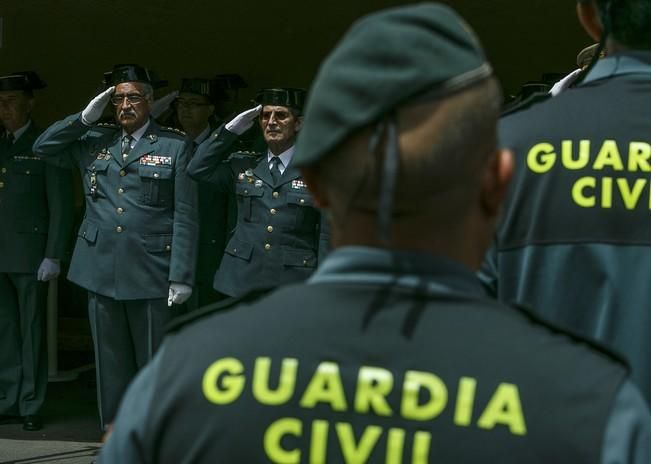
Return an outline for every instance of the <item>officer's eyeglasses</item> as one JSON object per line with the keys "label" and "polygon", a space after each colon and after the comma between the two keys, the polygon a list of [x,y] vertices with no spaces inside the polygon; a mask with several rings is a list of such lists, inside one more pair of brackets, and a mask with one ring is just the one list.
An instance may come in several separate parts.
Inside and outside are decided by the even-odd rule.
{"label": "officer's eyeglasses", "polygon": [[179,108],[193,109],[205,106],[209,106],[212,104],[203,102],[188,100],[183,100],[177,99],[174,103],[178,109]]}
{"label": "officer's eyeglasses", "polygon": [[134,105],[137,105],[145,101],[145,96],[138,94],[114,94],[110,99],[112,104],[116,106],[120,105],[126,97],[127,102]]}

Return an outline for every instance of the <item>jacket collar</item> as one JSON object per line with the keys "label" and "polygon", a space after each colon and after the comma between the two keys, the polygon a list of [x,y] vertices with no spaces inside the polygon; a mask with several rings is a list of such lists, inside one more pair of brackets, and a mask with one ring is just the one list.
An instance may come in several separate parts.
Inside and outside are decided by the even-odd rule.
{"label": "jacket collar", "polygon": [[598,80],[624,75],[639,74],[651,74],[651,52],[635,51],[629,51],[608,56],[598,61],[586,77],[579,87]]}

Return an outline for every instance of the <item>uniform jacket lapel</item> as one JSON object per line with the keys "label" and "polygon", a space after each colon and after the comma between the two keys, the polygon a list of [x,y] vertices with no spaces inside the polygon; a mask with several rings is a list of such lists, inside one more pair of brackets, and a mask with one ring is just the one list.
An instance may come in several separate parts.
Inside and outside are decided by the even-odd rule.
{"label": "uniform jacket lapel", "polygon": [[32,152],[32,145],[34,141],[39,134],[39,129],[35,127],[34,123],[32,122],[26,131],[17,139],[15,143],[9,145],[8,150],[9,156],[20,155],[31,156]]}
{"label": "uniform jacket lapel", "polygon": [[254,170],[255,176],[259,178],[269,185],[273,187],[274,183],[271,174],[267,160],[267,155],[265,154],[260,160]]}
{"label": "uniform jacket lapel", "polygon": [[294,167],[291,161],[283,173],[279,181],[279,185],[284,184],[301,177],[301,173],[298,169]]}
{"label": "uniform jacket lapel", "polygon": [[160,131],[158,124],[154,121],[150,119],[150,124],[145,133],[136,144],[129,154],[125,166],[127,166],[138,161],[143,156],[154,152],[158,147],[159,142],[158,142]]}

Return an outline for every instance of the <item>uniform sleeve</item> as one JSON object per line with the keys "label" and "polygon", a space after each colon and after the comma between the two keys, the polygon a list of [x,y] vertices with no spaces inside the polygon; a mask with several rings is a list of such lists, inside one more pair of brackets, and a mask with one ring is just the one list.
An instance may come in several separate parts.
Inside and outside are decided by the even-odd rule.
{"label": "uniform sleeve", "polygon": [[494,240],[493,244],[486,254],[479,270],[478,277],[488,294],[493,297],[498,298],[498,274],[497,251],[496,243]]}
{"label": "uniform sleeve", "polygon": [[317,256],[319,265],[325,259],[327,255],[330,250],[330,226],[327,214],[321,211],[320,218],[320,222],[318,242],[318,254]]}
{"label": "uniform sleeve", "polygon": [[62,260],[65,259],[73,230],[74,216],[74,209],[73,192],[72,188],[73,182],[72,174],[70,170],[52,166],[46,166],[46,180],[47,198],[49,214],[49,228],[45,253],[45,257],[49,258]]}
{"label": "uniform sleeve", "polygon": [[81,113],[77,113],[53,124],[38,137],[33,146],[33,153],[38,156],[43,157],[55,157],[65,155],[77,158],[84,153],[84,148],[83,144],[79,139],[89,131],[89,127],[82,123],[81,118]]}
{"label": "uniform sleeve", "polygon": [[198,181],[208,182],[217,186],[221,191],[226,192],[232,188],[233,176],[230,165],[227,161],[230,154],[232,145],[237,139],[237,135],[230,132],[222,126],[217,129],[205,140],[199,145],[188,166],[188,172],[192,178]]}
{"label": "uniform sleeve", "polygon": [[169,276],[169,281],[182,283],[193,286],[195,281],[196,263],[198,254],[199,226],[198,186],[188,175],[187,168],[192,148],[190,143],[186,142],[182,153],[175,167],[174,192],[174,219],[172,247]]}
{"label": "uniform sleeve", "polygon": [[139,372],[131,384],[122,400],[113,426],[113,430],[100,453],[98,463],[103,464],[119,464],[126,463],[135,464],[154,463],[155,444],[148,442],[147,425],[152,407],[152,401],[159,376],[162,369],[166,344],[163,343],[151,362]]}
{"label": "uniform sleeve", "polygon": [[604,436],[602,456],[602,464],[646,464],[651,463],[651,414],[645,401],[638,389],[630,381],[626,381],[622,386],[616,397]]}

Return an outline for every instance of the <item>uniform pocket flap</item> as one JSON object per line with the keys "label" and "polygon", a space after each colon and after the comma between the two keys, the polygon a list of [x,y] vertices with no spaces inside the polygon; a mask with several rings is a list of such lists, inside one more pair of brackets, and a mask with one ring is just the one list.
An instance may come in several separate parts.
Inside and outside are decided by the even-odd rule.
{"label": "uniform pocket flap", "polygon": [[171,179],[173,175],[172,169],[170,168],[159,167],[139,166],[138,172],[140,177],[154,179]]}
{"label": "uniform pocket flap", "polygon": [[316,267],[317,263],[317,258],[316,254],[312,251],[308,250],[294,250],[284,249],[282,257],[283,265],[287,266],[291,266],[312,268]]}
{"label": "uniform pocket flap", "polygon": [[243,184],[238,183],[236,186],[236,193],[239,195],[253,197],[259,197],[263,195],[264,189],[260,187],[255,187],[255,185],[247,183]]}
{"label": "uniform pocket flap", "polygon": [[84,239],[90,243],[95,243],[97,238],[98,232],[98,228],[94,223],[84,221],[80,227],[78,232],[78,236]]}
{"label": "uniform pocket flap", "polygon": [[249,261],[251,257],[253,248],[251,244],[244,242],[233,240],[231,240],[225,249],[225,252],[232,256]]}
{"label": "uniform pocket flap", "polygon": [[90,164],[86,167],[87,172],[88,171],[95,172],[103,172],[107,170],[110,162],[110,160],[106,159],[96,159]]}
{"label": "uniform pocket flap", "polygon": [[171,251],[172,243],[172,239],[173,235],[169,234],[163,234],[161,235],[146,235],[143,237],[145,242],[145,247],[146,251],[151,252],[167,252]]}
{"label": "uniform pocket flap", "polygon": [[293,204],[301,206],[309,206],[313,207],[314,203],[311,196],[306,193],[304,194],[292,192],[287,192],[287,201],[289,204]]}

